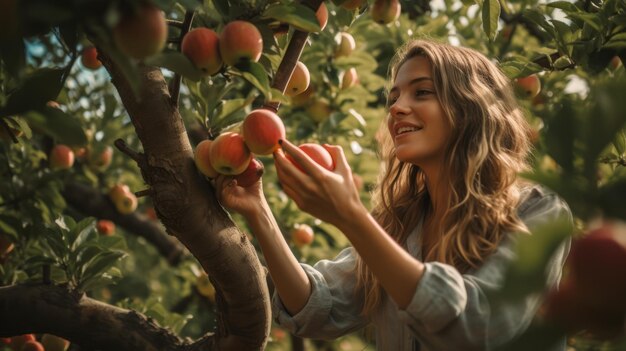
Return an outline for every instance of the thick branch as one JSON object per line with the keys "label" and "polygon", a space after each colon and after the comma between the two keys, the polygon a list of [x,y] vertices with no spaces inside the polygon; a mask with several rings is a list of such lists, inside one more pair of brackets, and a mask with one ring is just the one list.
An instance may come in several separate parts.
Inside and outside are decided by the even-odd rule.
{"label": "thick branch", "polygon": [[36,284],[38,285],[18,285],[0,288],[0,337],[7,337],[28,333],[49,333],[60,336],[86,349],[130,351],[187,350],[215,350],[209,338],[200,339],[194,344],[184,341],[170,331],[158,325],[151,319],[131,310],[127,310],[100,302],[63,286]]}
{"label": "thick branch", "polygon": [[244,233],[239,230],[217,201],[212,189],[204,178],[199,175],[194,163],[192,149],[181,117],[177,108],[172,102],[164,77],[158,68],[140,66],[141,90],[137,101],[126,77],[104,54],[101,60],[108,70],[126,108],[142,145],[146,163],[139,165],[145,182],[152,190],[153,204],[168,232],[178,238],[198,260],[211,279],[217,290],[218,328],[214,342],[220,350],[262,350],[266,341],[271,321],[271,313],[265,271],[260,263],[255,250]]}
{"label": "thick branch", "polygon": [[165,233],[161,226],[154,221],[149,219],[145,216],[137,213],[127,215],[123,215],[118,212],[109,198],[105,196],[95,189],[86,185],[75,183],[66,184],[63,194],[68,204],[85,215],[105,219],[111,220],[129,232],[140,236],[144,238],[155,246],[161,255],[163,255],[171,265],[176,265],[180,262],[186,251],[179,241]]}

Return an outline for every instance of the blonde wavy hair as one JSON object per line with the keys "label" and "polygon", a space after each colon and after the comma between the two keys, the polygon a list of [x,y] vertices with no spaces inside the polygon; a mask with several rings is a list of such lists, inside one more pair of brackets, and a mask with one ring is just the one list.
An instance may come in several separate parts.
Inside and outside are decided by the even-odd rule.
{"label": "blonde wavy hair", "polygon": [[[432,76],[436,95],[452,128],[450,142],[445,151],[444,173],[448,175],[450,191],[447,200],[447,211],[442,220],[442,233],[429,252],[425,252],[424,261],[436,261],[452,265],[463,273],[475,269],[494,251],[505,234],[509,232],[528,231],[516,213],[521,185],[516,174],[529,168],[528,159],[531,148],[529,137],[530,128],[518,105],[509,80],[494,63],[475,50],[424,40],[416,40],[408,43],[398,50],[390,64],[389,84],[395,80],[398,70],[406,61],[418,56],[426,57],[432,65]],[[432,210],[424,173],[418,166],[397,160],[394,145],[384,120],[377,136],[384,165],[379,175],[378,185],[373,194],[373,218],[401,245],[406,248],[406,239],[422,218]],[[368,314],[381,304],[383,291],[379,282],[361,258],[357,256],[357,290],[365,292],[364,314]]]}

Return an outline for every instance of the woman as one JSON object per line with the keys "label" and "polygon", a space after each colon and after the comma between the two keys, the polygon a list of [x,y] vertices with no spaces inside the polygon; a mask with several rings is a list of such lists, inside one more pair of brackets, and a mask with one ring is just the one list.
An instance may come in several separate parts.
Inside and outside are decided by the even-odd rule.
{"label": "woman", "polygon": [[[513,258],[514,237],[538,224],[571,214],[566,204],[553,194],[539,187],[526,185],[517,179],[518,172],[526,170],[529,151],[528,127],[516,102],[508,79],[485,57],[476,51],[418,39],[399,50],[390,66],[391,87],[388,92],[388,117],[380,134],[381,153],[385,162],[374,197],[374,208],[370,213],[362,203],[352,181],[351,172],[341,147],[325,145],[335,160],[336,168],[333,172],[321,168],[287,140],[274,155],[278,176],[284,190],[301,209],[335,226],[345,234],[353,246],[343,250],[334,260],[322,260],[313,267],[298,263],[281,234],[258,184],[244,189],[225,177],[217,178],[218,194],[223,205],[244,215],[262,250],[277,291],[273,299],[275,318],[283,326],[297,335],[314,338],[335,338],[373,323],[376,328],[376,342],[378,350],[487,350],[511,340],[527,327],[538,307],[539,297],[531,296],[516,305],[497,306],[486,294],[502,284],[504,264]],[[557,284],[568,247],[563,245],[549,266],[547,285]],[[307,173],[300,171],[284,156],[290,154]]]}

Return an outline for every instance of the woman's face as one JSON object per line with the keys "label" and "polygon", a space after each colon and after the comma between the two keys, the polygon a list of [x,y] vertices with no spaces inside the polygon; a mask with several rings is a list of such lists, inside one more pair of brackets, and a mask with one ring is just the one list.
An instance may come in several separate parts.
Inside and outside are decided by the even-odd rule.
{"label": "woman's face", "polygon": [[443,163],[445,149],[448,144],[451,133],[451,127],[440,104],[436,94],[432,78],[431,65],[428,59],[421,56],[417,56],[406,61],[398,70],[394,84],[388,96],[388,129],[395,146],[396,156],[400,161],[411,163],[423,168],[438,167]]}

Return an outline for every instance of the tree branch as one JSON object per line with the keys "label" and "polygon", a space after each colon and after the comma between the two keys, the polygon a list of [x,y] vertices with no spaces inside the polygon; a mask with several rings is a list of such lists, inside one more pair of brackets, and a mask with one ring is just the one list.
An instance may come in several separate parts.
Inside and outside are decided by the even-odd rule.
{"label": "tree branch", "polygon": [[[184,37],[189,31],[191,27],[193,21],[194,15],[194,11],[186,11],[184,21],[178,26],[181,30],[177,44],[177,49],[180,53],[182,45],[182,41]],[[180,89],[180,85],[182,80],[182,76],[176,72],[170,84],[170,89],[171,101],[174,106],[178,106],[179,97]]]}
{"label": "tree branch", "polygon": [[123,215],[118,212],[109,198],[104,195],[94,188],[75,182],[66,185],[63,191],[63,195],[68,204],[84,215],[111,220],[129,232],[140,236],[144,238],[155,246],[160,254],[165,257],[169,264],[173,265],[177,265],[186,254],[186,249],[174,238],[166,234],[158,223],[139,213],[135,213],[127,215]]}

